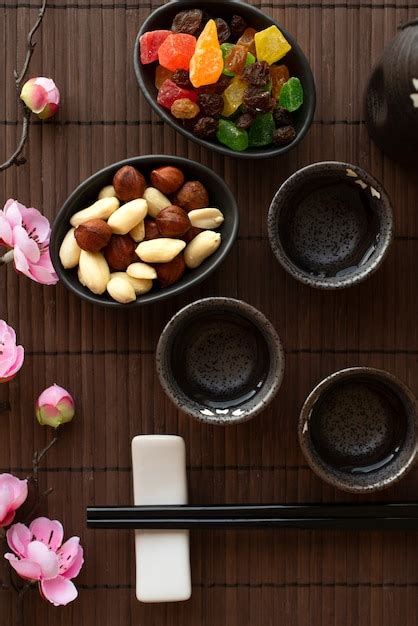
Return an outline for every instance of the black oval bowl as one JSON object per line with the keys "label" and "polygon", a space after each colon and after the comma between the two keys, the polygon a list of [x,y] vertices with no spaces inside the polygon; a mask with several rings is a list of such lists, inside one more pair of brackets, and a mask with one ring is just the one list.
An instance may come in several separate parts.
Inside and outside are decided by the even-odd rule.
{"label": "black oval bowl", "polygon": [[[204,280],[221,264],[231,249],[237,234],[239,222],[239,212],[234,196],[222,178],[204,165],[181,157],[160,155],[134,157],[112,164],[97,172],[80,184],[64,203],[55,220],[52,230],[50,248],[53,265],[61,281],[73,292],[81,298],[91,303],[116,308],[125,308],[152,303],[170,298],[183,292]],[[59,258],[59,251],[63,240],[70,227],[70,219],[72,215],[95,201],[101,188],[112,183],[115,172],[125,165],[133,165],[149,180],[149,174],[153,168],[165,165],[176,166],[184,172],[186,180],[198,180],[204,184],[209,193],[210,205],[223,211],[225,220],[219,231],[222,237],[221,244],[217,251],[196,269],[188,271],[179,282],[165,289],[154,289],[129,304],[121,304],[115,301],[106,293],[102,295],[95,295],[79,282],[76,268],[71,270],[64,269]]]}
{"label": "black oval bowl", "polygon": [[292,46],[292,50],[283,58],[283,62],[288,66],[292,76],[297,76],[301,80],[304,91],[304,102],[300,109],[293,114],[297,133],[294,141],[285,146],[269,146],[261,148],[250,148],[241,152],[231,150],[216,140],[210,141],[199,138],[179,124],[171,114],[157,103],[157,90],[154,83],[156,63],[141,65],[139,54],[139,39],[145,32],[158,29],[170,29],[173,18],[180,11],[200,5],[196,0],[175,0],[164,5],[155,10],[143,23],[136,38],[134,53],[134,67],[139,85],[146,99],[155,111],[162,119],[189,139],[209,149],[214,150],[224,155],[250,159],[274,157],[285,153],[294,148],[305,135],[311,124],[315,109],[316,97],[315,84],[310,66],[303,52],[292,35],[280,24],[253,6],[234,0],[223,1],[209,0],[205,7],[212,16],[228,19],[235,14],[241,14],[249,25],[259,30],[264,29],[274,24],[280,28],[286,38]]}

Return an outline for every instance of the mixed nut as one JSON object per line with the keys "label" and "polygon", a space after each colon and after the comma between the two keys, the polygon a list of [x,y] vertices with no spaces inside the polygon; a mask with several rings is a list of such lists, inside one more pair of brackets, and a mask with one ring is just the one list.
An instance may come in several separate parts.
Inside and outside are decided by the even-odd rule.
{"label": "mixed nut", "polygon": [[115,173],[112,184],[106,186],[99,192],[97,200],[90,206],[74,214],[70,220],[71,227],[62,241],[59,254],[64,269],[78,269],[78,278],[81,284],[98,296],[107,292],[112,299],[120,303],[128,303],[151,290],[156,283],[161,289],[177,283],[188,269],[193,270],[218,249],[221,243],[221,234],[215,231],[222,226],[225,217],[218,208],[210,207],[208,191],[200,181],[185,181],[184,173],[175,166],[163,166],[153,170],[150,175],[150,187],[145,178],[134,166],[126,165]]}

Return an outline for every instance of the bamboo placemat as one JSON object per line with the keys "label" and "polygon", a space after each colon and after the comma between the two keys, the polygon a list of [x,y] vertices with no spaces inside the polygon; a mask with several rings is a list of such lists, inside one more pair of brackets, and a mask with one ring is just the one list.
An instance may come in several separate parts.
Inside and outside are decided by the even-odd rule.
{"label": "bamboo placemat", "polygon": [[[58,610],[31,594],[25,604],[30,626],[122,626],[142,624],[149,626],[416,626],[418,618],[418,547],[415,534],[366,532],[195,532],[192,537],[193,597],[187,604],[142,606],[134,598],[133,536],[130,532],[85,530],[85,505],[131,502],[130,440],[137,433],[177,433],[185,437],[188,453],[191,502],[264,502],[345,500],[349,498],[320,482],[307,467],[298,447],[296,432],[298,412],[305,396],[322,377],[341,367],[360,364],[384,368],[398,375],[418,394],[418,179],[385,158],[370,141],[363,121],[362,94],[369,70],[400,23],[417,16],[418,5],[411,0],[381,1],[253,2],[292,31],[310,59],[317,85],[318,107],[310,133],[292,154],[268,163],[227,159],[197,147],[160,122],[139,93],[132,66],[132,47],[140,23],[159,2],[136,1],[54,0],[48,7],[30,74],[53,76],[61,89],[62,107],[59,116],[47,124],[33,124],[26,165],[0,174],[0,199],[12,197],[42,210],[51,220],[74,187],[98,168],[128,156],[152,153],[180,154],[205,163],[223,176],[237,197],[241,213],[241,228],[234,250],[220,270],[205,283],[169,303],[123,312],[94,308],[67,292],[63,285],[45,289],[3,268],[0,285],[0,315],[17,329],[19,341],[27,348],[25,366],[14,382],[0,387],[0,400],[9,400],[14,410],[0,421],[0,470],[23,475],[30,468],[33,451],[44,446],[50,433],[33,422],[33,400],[45,386],[56,382],[72,390],[78,405],[77,416],[41,469],[41,484],[55,488],[42,512],[63,520],[67,534],[81,534],[87,561],[78,581],[79,600]],[[220,294],[242,298],[264,311],[276,327],[286,348],[287,369],[282,389],[268,411],[250,423],[226,429],[200,425],[177,413],[161,391],[154,368],[154,350],[161,330],[174,311],[199,297]],[[346,159],[365,168],[382,181],[393,201],[397,236],[384,266],[364,284],[338,293],[323,293],[298,284],[280,269],[268,247],[265,216],[271,199],[281,182],[300,166],[322,159]],[[20,128],[13,83],[13,68],[22,61],[26,34],[37,13],[38,2],[7,0],[1,3],[0,38],[1,49],[0,148],[4,156],[12,151]],[[418,471],[414,470],[400,485],[377,497],[393,501],[417,497]],[[0,589],[0,624],[13,624],[12,594]]]}

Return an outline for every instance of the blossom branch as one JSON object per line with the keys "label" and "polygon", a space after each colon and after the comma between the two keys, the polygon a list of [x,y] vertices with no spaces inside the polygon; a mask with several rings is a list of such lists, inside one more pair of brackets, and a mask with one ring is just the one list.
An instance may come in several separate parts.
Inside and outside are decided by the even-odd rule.
{"label": "blossom branch", "polygon": [[0,172],[5,170],[14,165],[19,166],[24,164],[26,160],[22,153],[29,136],[29,129],[31,112],[19,98],[21,84],[23,81],[28,71],[30,63],[36,44],[33,40],[34,35],[40,27],[45,14],[47,4],[47,0],[43,0],[42,4],[35,22],[27,37],[26,50],[26,56],[21,71],[14,70],[15,86],[19,102],[20,101],[23,114],[22,130],[20,140],[15,150],[9,158],[4,163],[0,164]]}

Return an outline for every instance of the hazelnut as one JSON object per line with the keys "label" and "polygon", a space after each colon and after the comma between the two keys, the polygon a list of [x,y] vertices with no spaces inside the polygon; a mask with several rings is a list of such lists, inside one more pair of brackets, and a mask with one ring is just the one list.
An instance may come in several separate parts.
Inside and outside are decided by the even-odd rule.
{"label": "hazelnut", "polygon": [[126,270],[127,267],[136,260],[136,256],[135,252],[136,244],[134,240],[128,235],[112,235],[111,239],[106,247],[103,251],[105,258],[111,269],[116,270]]}
{"label": "hazelnut", "polygon": [[158,228],[156,221],[153,219],[145,219],[144,221],[145,231],[145,235],[144,240],[151,240],[159,238],[161,235]]}
{"label": "hazelnut", "polygon": [[145,177],[132,166],[124,166],[115,173],[113,180],[113,185],[117,197],[124,202],[128,202],[135,199],[142,198],[146,185]]}
{"label": "hazelnut", "polygon": [[160,234],[164,237],[180,237],[186,233],[191,226],[191,224],[187,214],[183,209],[174,205],[168,207],[161,210],[156,217],[156,223]]}
{"label": "hazelnut", "polygon": [[171,262],[158,264],[153,264],[157,272],[157,278],[159,283],[162,288],[168,287],[179,281],[182,277],[185,271],[186,267],[184,259],[182,253],[174,258]]}
{"label": "hazelnut", "polygon": [[192,226],[182,237],[183,240],[187,243],[188,243],[201,232],[202,232],[202,229],[195,227]]}
{"label": "hazelnut", "polygon": [[209,197],[206,188],[198,181],[190,181],[185,183],[178,192],[175,198],[175,203],[187,211],[202,208],[209,206]]}
{"label": "hazelnut", "polygon": [[79,247],[86,251],[93,252],[97,252],[103,248],[108,244],[112,234],[112,230],[104,220],[100,219],[92,219],[76,227],[74,232],[74,236]]}
{"label": "hazelnut", "polygon": [[164,194],[169,194],[174,193],[184,184],[184,176],[180,169],[170,166],[157,168],[151,172],[151,182],[154,187]]}

